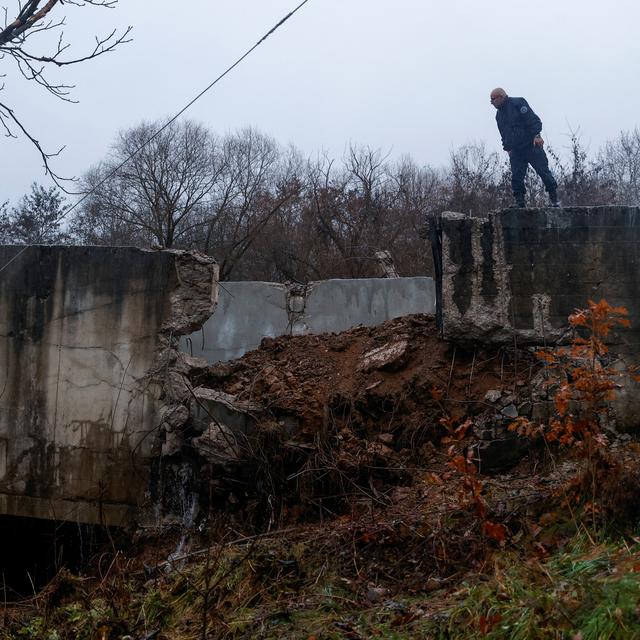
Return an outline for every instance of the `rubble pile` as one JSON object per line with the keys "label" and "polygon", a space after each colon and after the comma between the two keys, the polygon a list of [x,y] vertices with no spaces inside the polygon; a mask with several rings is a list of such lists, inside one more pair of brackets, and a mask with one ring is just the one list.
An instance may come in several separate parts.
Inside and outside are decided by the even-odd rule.
{"label": "rubble pile", "polygon": [[483,471],[496,472],[514,465],[527,453],[527,443],[514,444],[515,436],[505,430],[509,421],[531,408],[530,377],[537,371],[535,360],[521,353],[515,358],[507,348],[465,349],[442,340],[432,317],[417,315],[395,319],[377,327],[359,327],[340,334],[264,338],[260,348],[238,360],[209,366],[188,356],[186,370],[190,418],[180,430],[170,428],[164,447],[166,469],[190,461],[200,508],[249,513],[258,527],[352,510],[354,500],[370,500],[394,487],[412,486],[417,478],[414,471],[442,463],[439,443],[444,434],[440,421],[444,414],[459,418],[472,415],[477,426],[472,436]]}

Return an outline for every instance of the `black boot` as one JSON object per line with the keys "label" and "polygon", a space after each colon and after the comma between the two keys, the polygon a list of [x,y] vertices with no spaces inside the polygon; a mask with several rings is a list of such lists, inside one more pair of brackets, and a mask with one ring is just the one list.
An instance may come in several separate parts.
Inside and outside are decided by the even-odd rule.
{"label": "black boot", "polygon": [[549,193],[550,203],[551,207],[556,208],[557,208],[561,207],[561,204],[558,198],[557,194],[558,193],[554,191]]}

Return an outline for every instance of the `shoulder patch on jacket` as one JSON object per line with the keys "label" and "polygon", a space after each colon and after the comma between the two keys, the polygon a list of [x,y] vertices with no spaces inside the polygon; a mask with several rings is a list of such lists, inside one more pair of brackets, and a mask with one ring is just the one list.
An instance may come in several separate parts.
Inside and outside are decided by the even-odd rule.
{"label": "shoulder patch on jacket", "polygon": [[527,106],[524,105],[520,107],[520,113],[523,114],[527,113],[528,111],[528,110]]}

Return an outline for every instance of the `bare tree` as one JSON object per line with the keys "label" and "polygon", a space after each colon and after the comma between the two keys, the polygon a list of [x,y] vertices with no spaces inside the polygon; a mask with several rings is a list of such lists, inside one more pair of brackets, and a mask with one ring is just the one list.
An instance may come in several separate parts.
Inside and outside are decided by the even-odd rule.
{"label": "bare tree", "polygon": [[[217,138],[193,124],[173,126],[103,184],[102,180],[150,134],[151,124],[123,133],[108,160],[85,176],[86,188],[97,187],[73,223],[76,236],[84,242],[150,244],[200,249],[219,259],[222,278],[284,280],[300,282],[339,277],[375,277],[378,272],[376,252],[388,250],[400,275],[428,275],[434,272],[427,240],[427,216],[449,209],[477,216],[504,206],[512,199],[508,158],[489,151],[481,143],[467,144],[453,151],[448,167],[418,167],[408,156],[391,163],[378,148],[350,146],[341,162],[325,154],[305,161],[295,149],[282,149],[274,140],[250,128]],[[595,162],[576,134],[562,157],[549,150],[562,195],[567,204],[601,204],[638,198],[640,174],[640,134],[633,131],[606,145]],[[530,203],[545,206],[546,194],[535,172],[529,172],[527,186]]]}
{"label": "bare tree", "polygon": [[296,152],[292,149],[284,155],[273,139],[258,132],[254,129],[248,128],[225,137],[217,173],[219,177],[207,206],[202,211],[203,230],[201,238],[196,244],[201,250],[215,256],[219,261],[221,278],[226,279],[234,272],[245,255],[263,232],[267,224],[289,203],[296,198],[300,190],[300,184],[298,179],[299,163]]}
{"label": "bare tree", "polygon": [[[120,134],[107,160],[84,176],[84,188],[89,195],[74,217],[72,228],[75,238],[84,243],[149,245],[153,243],[164,247],[196,248],[216,257],[219,261],[221,278],[226,279],[234,272],[243,277],[240,266],[253,245],[263,235],[267,223],[294,201],[301,190],[298,175],[300,162],[294,149],[283,153],[274,141],[252,129],[245,129],[218,140],[202,126],[188,121],[172,124],[144,147],[143,142],[151,137],[151,133],[159,128],[157,124],[143,124]],[[122,161],[132,155],[132,159],[121,167]]]}
{"label": "bare tree", "polygon": [[601,167],[603,178],[608,181],[615,193],[615,200],[622,204],[631,204],[636,205],[640,204],[640,130],[636,128],[631,131],[622,131],[615,140],[607,142],[598,155],[598,163]]}
{"label": "bare tree", "polygon": [[351,145],[341,165],[325,155],[307,163],[306,190],[303,215],[315,232],[313,236],[307,235],[297,246],[305,247],[300,252],[298,279],[338,277],[369,277],[377,274],[376,252],[381,250],[390,252],[401,274],[411,274],[426,264],[423,258],[416,260],[417,256],[424,256],[425,215],[429,208],[428,201],[433,208],[442,186],[439,174],[433,170],[421,170],[406,157],[397,165],[390,164],[381,150]]}
{"label": "bare tree", "polygon": [[481,141],[464,145],[453,151],[450,158],[450,166],[447,173],[448,195],[447,208],[452,210],[471,215],[481,215],[490,210],[504,206],[510,199],[510,191],[508,161],[505,156],[504,160],[495,152],[489,152]]}
{"label": "bare tree", "polygon": [[[0,30],[0,62],[13,61],[20,76],[27,81],[35,82],[51,95],[64,101],[73,102],[70,92],[74,86],[51,79],[50,70],[82,63],[113,51],[117,46],[126,42],[132,27],[128,27],[122,31],[113,30],[102,37],[96,37],[93,47],[78,55],[70,56],[70,44],[64,40],[63,28],[66,23],[66,15],[62,12],[89,6],[107,8],[113,8],[119,0],[20,0],[14,3],[14,9],[12,13],[5,7],[4,25]],[[17,137],[16,132],[20,132],[36,147],[42,159],[46,173],[58,184],[61,179],[51,168],[50,159],[60,153],[61,149],[53,153],[46,152],[38,140],[9,104],[0,101],[0,124],[8,137]],[[7,72],[3,71],[0,76],[5,79]],[[6,89],[3,82],[0,91]],[[56,34],[57,38],[51,38],[51,34]]]}
{"label": "bare tree", "polygon": [[8,212],[6,206],[0,208],[0,238],[3,243],[30,244],[48,244],[65,242],[68,238],[67,234],[60,228],[68,208],[56,187],[46,188],[33,182],[30,194],[23,196],[18,205]]}
{"label": "bare tree", "polygon": [[[78,243],[90,245],[130,246],[148,246],[150,242],[148,234],[126,218],[114,212],[110,204],[117,199],[117,184],[111,181],[107,181],[100,187],[98,195],[92,194],[73,214],[69,225],[71,237]],[[97,185],[103,180],[104,167],[98,166],[89,170],[82,179],[83,189],[90,189],[92,185]]]}
{"label": "bare tree", "polygon": [[401,275],[433,275],[433,266],[431,252],[425,249],[428,232],[427,222],[429,216],[446,209],[446,175],[443,170],[430,167],[418,167],[410,157],[403,157],[392,170],[392,176],[395,183],[395,205],[392,215],[400,227],[392,245],[388,243],[396,265]]}
{"label": "bare tree", "polygon": [[[565,206],[595,206],[614,203],[616,199],[614,184],[611,178],[606,176],[603,170],[603,163],[601,159],[590,157],[587,147],[583,144],[580,129],[571,129],[568,134],[569,144],[566,149],[567,153],[560,155],[550,146],[547,151],[551,162],[552,170],[558,182],[562,201]],[[546,200],[540,184],[538,183],[539,202],[543,207]]]}
{"label": "bare tree", "polygon": [[[190,121],[173,123],[148,143],[144,144],[159,127],[158,123],[145,123],[121,133],[113,147],[109,159],[85,175],[84,188],[89,195],[74,223],[74,230],[84,242],[95,231],[97,219],[101,219],[106,241],[112,242],[122,235],[144,244],[154,243],[167,248],[175,246],[193,234],[194,228],[204,225],[200,212],[206,207],[214,185],[221,177],[222,167],[218,159],[216,140],[203,126]],[[131,156],[130,160],[122,165],[122,161]]]}

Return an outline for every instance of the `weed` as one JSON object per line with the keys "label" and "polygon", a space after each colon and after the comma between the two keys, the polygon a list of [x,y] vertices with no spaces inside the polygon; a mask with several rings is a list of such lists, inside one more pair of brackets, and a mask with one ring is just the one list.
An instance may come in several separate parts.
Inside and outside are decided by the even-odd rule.
{"label": "weed", "polygon": [[[482,493],[485,485],[478,477],[478,473],[473,456],[473,450],[468,448],[465,455],[458,453],[458,445],[463,441],[473,423],[469,418],[460,424],[444,410],[444,405],[441,404],[444,414],[440,419],[440,423],[445,429],[448,435],[442,438],[441,443],[449,446],[447,451],[449,458],[448,466],[456,471],[459,475],[460,481],[458,489],[459,506],[463,509],[471,507],[479,523],[482,534],[491,539],[500,543],[505,541],[507,534],[506,526],[490,521],[487,516],[487,505]],[[437,402],[441,402],[443,395],[442,391],[434,387],[432,391],[432,397]]]}
{"label": "weed", "polygon": [[[593,533],[597,531],[598,517],[603,522],[606,509],[602,502],[603,491],[621,471],[609,451],[609,441],[603,430],[609,421],[610,401],[615,398],[616,381],[620,374],[609,365],[609,351],[606,341],[615,326],[629,327],[626,308],[614,307],[603,299],[598,302],[588,301],[588,307],[577,311],[569,316],[569,323],[575,333],[570,347],[537,351],[537,356],[546,366],[549,386],[558,384],[554,396],[555,416],[545,425],[535,425],[525,418],[519,418],[508,427],[523,436],[533,438],[541,433],[547,443],[555,443],[574,452],[586,462],[581,474],[564,488],[567,506],[572,510],[572,504],[579,504],[589,517]],[[626,498],[620,495],[621,502]]]}

